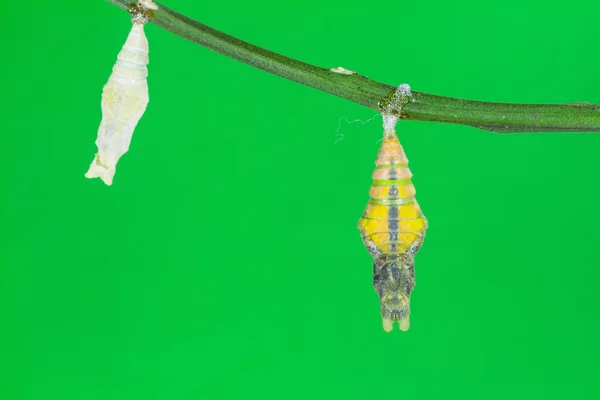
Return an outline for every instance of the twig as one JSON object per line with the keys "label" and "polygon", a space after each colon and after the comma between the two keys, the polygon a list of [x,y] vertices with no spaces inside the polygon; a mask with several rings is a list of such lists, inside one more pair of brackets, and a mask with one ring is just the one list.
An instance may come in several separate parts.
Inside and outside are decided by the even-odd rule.
{"label": "twig", "polygon": [[[152,23],[174,34],[242,62],[271,73],[343,98],[381,112],[381,104],[393,95],[395,87],[374,81],[356,73],[342,73],[312,65],[277,54],[238,39],[202,24],[159,4],[159,9],[153,12]],[[427,94],[413,91],[411,101],[402,108],[401,119],[429,121],[462,124],[490,131],[506,133],[529,132],[600,132],[600,106],[587,103],[573,103],[561,105],[519,104],[484,102],[458,99]],[[107,0],[123,9],[128,10],[137,0]]]}

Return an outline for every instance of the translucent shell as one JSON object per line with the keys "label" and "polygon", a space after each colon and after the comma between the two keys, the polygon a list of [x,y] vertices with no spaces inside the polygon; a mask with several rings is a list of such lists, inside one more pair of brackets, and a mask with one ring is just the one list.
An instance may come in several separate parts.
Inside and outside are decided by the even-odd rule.
{"label": "translucent shell", "polygon": [[102,111],[102,120],[98,132],[96,143],[98,151],[85,176],[89,178],[99,177],[108,185],[112,185],[117,163],[121,156],[128,151],[134,130],[145,110],[149,101],[147,80],[148,72],[147,66],[149,61],[148,55],[149,50],[143,24],[134,23],[127,39],[119,55],[110,77],[103,89],[101,105]]}

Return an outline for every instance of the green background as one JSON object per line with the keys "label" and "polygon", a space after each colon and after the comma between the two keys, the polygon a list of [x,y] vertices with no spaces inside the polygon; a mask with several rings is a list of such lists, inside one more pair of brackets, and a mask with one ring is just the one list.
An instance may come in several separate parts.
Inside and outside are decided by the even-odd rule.
{"label": "green background", "polygon": [[[411,330],[386,334],[381,327],[378,298],[371,285],[371,261],[355,226],[368,200],[370,180],[382,130],[380,116],[365,124],[342,121],[373,118],[373,111],[238,63],[149,25],[146,30],[150,43],[150,104],[135,133],[130,151],[120,161],[112,188],[83,176],[95,154],[101,91],[130,28],[128,14],[105,1],[33,1],[4,1],[0,29],[0,149],[0,399],[327,399],[332,398],[599,399],[600,274],[598,189],[600,134],[560,134],[497,135],[468,127],[412,121],[398,124],[399,135],[409,157],[420,204],[431,224],[423,247],[416,259],[417,285],[412,297]],[[164,0],[169,7],[223,31],[276,52],[322,66],[343,66],[388,84],[408,83],[417,91],[478,100],[533,103],[600,102],[600,9],[595,2],[504,1],[494,2],[308,0],[301,2]]]}

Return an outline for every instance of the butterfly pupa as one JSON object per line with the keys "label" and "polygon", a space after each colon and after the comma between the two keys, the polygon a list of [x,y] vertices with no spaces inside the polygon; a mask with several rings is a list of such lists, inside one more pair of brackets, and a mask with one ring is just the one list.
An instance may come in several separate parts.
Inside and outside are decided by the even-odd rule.
{"label": "butterfly pupa", "polygon": [[395,118],[384,117],[384,138],[376,162],[376,168],[372,175],[373,182],[370,191],[370,200],[358,224],[364,244],[373,258],[373,285],[380,298],[383,327],[386,332],[390,332],[393,328],[394,321],[399,321],[400,330],[407,331],[410,325],[410,295],[415,285],[414,258],[423,243],[427,226],[427,221],[415,199],[415,189],[411,181],[412,174],[408,167],[408,160],[395,132]]}
{"label": "butterfly pupa", "polygon": [[134,8],[132,28],[123,47],[118,56],[108,81],[103,89],[101,105],[102,111],[102,118],[96,142],[98,150],[85,176],[89,178],[101,178],[106,185],[112,185],[117,163],[122,155],[128,151],[134,130],[146,109],[149,100],[147,78],[148,74],[149,52],[148,42],[144,30],[144,25],[148,19],[147,9],[153,10],[157,7],[151,0],[140,1]]}

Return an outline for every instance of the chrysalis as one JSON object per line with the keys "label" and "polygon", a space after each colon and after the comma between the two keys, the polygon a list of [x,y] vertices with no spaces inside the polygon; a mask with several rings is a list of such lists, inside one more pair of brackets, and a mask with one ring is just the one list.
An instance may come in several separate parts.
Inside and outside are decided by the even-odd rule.
{"label": "chrysalis", "polygon": [[96,142],[98,151],[85,177],[90,178],[100,177],[107,185],[111,185],[118,160],[128,151],[134,129],[145,111],[149,100],[148,93],[148,87],[146,79],[148,74],[147,66],[149,61],[148,55],[149,51],[147,39],[144,32],[144,24],[149,20],[147,6],[155,7],[154,3],[146,1],[136,4],[132,10],[133,20],[133,26],[113,68],[113,72],[103,90],[101,106],[102,110],[102,120],[100,125]]}
{"label": "chrysalis", "polygon": [[394,117],[392,122],[384,116],[385,127],[384,138],[376,162],[376,168],[372,176],[373,182],[370,191],[370,200],[359,222],[359,228],[365,245],[373,258],[373,284],[380,297],[381,309],[384,330],[388,332],[392,330],[394,321],[399,321],[400,329],[404,331],[409,329],[410,295],[415,285],[414,258],[422,244],[427,226],[427,221],[414,197],[415,189],[411,181],[412,175],[408,167],[408,161],[397,137],[394,126],[396,121]]}

